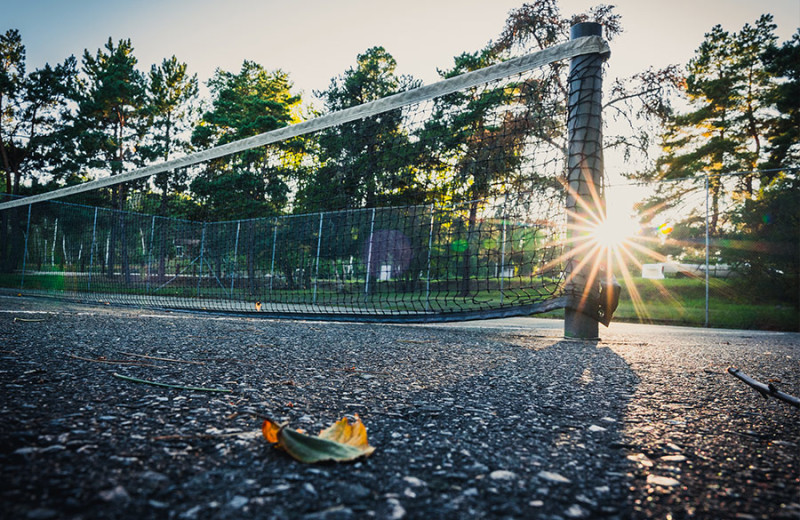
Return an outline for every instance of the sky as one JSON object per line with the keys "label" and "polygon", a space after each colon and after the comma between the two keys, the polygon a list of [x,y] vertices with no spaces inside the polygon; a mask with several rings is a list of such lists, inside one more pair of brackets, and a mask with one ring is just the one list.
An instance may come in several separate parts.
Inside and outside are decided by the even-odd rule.
{"label": "sky", "polygon": [[[374,46],[381,45],[396,58],[399,74],[408,74],[429,84],[439,80],[437,69],[451,68],[454,55],[479,50],[501,33],[510,10],[522,6],[523,0],[224,0],[0,0],[0,31],[19,29],[26,47],[28,71],[62,61],[71,54],[80,58],[86,48],[93,54],[111,38],[115,41],[130,37],[142,71],[175,54],[204,84],[218,68],[236,73],[245,59],[257,62],[269,70],[283,69],[306,99],[329,86],[330,80],[354,66],[357,55]],[[718,23],[733,33],[747,23],[753,24],[761,14],[771,13],[778,27],[776,33],[781,41],[786,41],[800,28],[800,0],[620,0],[605,2],[615,5],[625,31],[611,43],[612,54],[608,62],[607,81],[672,64],[685,65],[711,28]],[[560,0],[559,5],[563,16],[580,13],[601,2],[596,0]],[[607,157],[606,166],[612,180],[624,166]]]}
{"label": "sky", "polygon": [[[430,83],[438,79],[437,68],[450,68],[453,56],[478,50],[500,34],[509,11],[522,5],[522,0],[297,0],[293,1],[257,0],[0,0],[0,31],[19,29],[26,47],[28,70],[59,62],[72,54],[80,58],[85,48],[94,53],[109,39],[131,38],[140,67],[144,70],[174,54],[205,83],[217,68],[237,72],[245,59],[255,61],[270,70],[283,69],[306,96],[328,87],[330,80],[354,65],[357,54],[380,44],[397,59],[399,72]],[[800,0],[622,0],[605,2],[617,6],[625,32],[613,42],[607,77],[625,77],[647,68],[686,63],[709,30],[717,23],[734,32],[747,23],[752,23],[763,13],[773,13],[781,40],[787,40],[800,26]],[[562,0],[558,3],[564,16],[581,12],[601,2],[594,0]]]}

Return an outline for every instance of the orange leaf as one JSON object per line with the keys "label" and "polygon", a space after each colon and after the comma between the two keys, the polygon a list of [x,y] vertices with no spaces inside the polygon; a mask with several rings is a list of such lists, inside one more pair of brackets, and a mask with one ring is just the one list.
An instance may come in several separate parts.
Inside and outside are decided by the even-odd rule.
{"label": "orange leaf", "polygon": [[366,429],[359,417],[355,414],[355,421],[352,425],[346,416],[329,427],[320,432],[319,437],[325,439],[362,448],[369,447]]}
{"label": "orange leaf", "polygon": [[375,448],[368,445],[366,429],[357,415],[353,424],[345,417],[320,432],[320,436],[314,437],[292,429],[285,425],[279,425],[269,420],[265,420],[262,426],[262,432],[266,440],[282,449],[298,461],[309,463],[330,461],[345,462],[368,456],[374,452]]}
{"label": "orange leaf", "polygon": [[271,443],[274,444],[278,443],[278,434],[281,428],[279,425],[268,419],[266,419],[262,425],[262,433],[266,440]]}

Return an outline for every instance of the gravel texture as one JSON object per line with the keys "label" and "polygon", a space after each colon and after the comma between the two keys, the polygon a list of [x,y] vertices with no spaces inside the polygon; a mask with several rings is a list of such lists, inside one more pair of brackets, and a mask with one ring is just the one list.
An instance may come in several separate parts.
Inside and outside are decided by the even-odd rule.
{"label": "gravel texture", "polygon": [[[196,519],[283,518],[320,519],[400,518],[675,518],[800,519],[800,410],[774,399],[765,400],[725,370],[731,365],[794,396],[800,396],[800,334],[720,331],[612,324],[599,342],[569,341],[549,321],[528,319],[439,326],[410,326],[266,320],[70,304],[0,295],[0,465],[4,482],[0,490],[0,519],[142,518]],[[304,465],[269,445],[260,434],[261,415],[268,415],[313,433],[353,413],[363,418],[375,454],[356,463]],[[231,390],[225,393],[150,386],[114,377],[114,373],[167,384]]]}

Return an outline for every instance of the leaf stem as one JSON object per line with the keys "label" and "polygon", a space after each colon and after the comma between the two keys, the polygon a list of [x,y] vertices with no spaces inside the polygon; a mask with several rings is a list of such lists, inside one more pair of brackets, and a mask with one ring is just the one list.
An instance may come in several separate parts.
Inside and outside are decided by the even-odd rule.
{"label": "leaf stem", "polygon": [[230,393],[233,391],[228,389],[210,388],[175,385],[157,382],[125,376],[117,373],[113,373],[113,376],[123,380],[156,386],[185,390],[198,391],[211,392]]}

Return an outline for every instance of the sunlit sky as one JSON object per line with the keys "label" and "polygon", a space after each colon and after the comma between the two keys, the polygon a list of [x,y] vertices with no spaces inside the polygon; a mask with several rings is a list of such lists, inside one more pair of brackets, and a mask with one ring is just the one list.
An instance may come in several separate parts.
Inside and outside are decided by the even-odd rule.
{"label": "sunlit sky", "polygon": [[[386,48],[398,61],[398,72],[432,83],[438,79],[437,68],[449,68],[455,55],[479,49],[500,34],[509,11],[522,5],[522,0],[414,0],[394,1],[372,0],[127,0],[0,0],[0,31],[19,29],[26,47],[28,70],[62,61],[71,54],[80,57],[86,48],[93,53],[109,39],[131,38],[142,71],[174,54],[205,82],[217,68],[236,72],[245,58],[269,68],[286,70],[297,88],[309,98],[314,90],[326,89],[331,79],[354,65],[356,55],[377,44]],[[628,76],[648,68],[687,63],[708,31],[716,24],[735,32],[748,22],[752,24],[762,13],[773,13],[781,41],[788,40],[800,25],[800,0],[622,0],[605,2],[617,6],[625,32],[613,42],[607,75],[609,79]],[[562,15],[579,13],[600,2],[592,0],[560,0]],[[607,162],[611,170],[623,168]]]}

